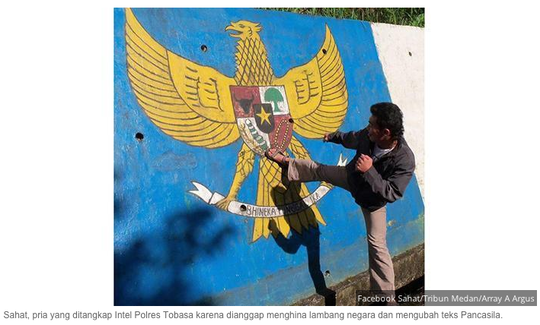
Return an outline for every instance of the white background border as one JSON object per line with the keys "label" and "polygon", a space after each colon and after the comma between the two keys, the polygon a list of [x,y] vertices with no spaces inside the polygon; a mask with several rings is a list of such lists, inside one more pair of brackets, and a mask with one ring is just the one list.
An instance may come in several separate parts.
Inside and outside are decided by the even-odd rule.
{"label": "white background border", "polygon": [[[113,176],[113,6],[180,6],[180,2],[116,2],[110,5],[78,4],[66,1],[54,3],[35,2],[4,5],[0,25],[2,32],[0,134],[2,140],[0,226],[0,310],[84,311],[113,310]],[[426,289],[538,289],[538,221],[540,214],[536,205],[539,180],[537,153],[538,124],[540,107],[537,101],[539,68],[538,6],[526,1],[475,3],[468,1],[454,1],[445,5],[422,1],[362,1],[342,6],[426,6],[426,92],[425,187],[426,223]],[[499,308],[505,317],[501,323],[536,323],[538,307]],[[256,5],[262,7],[290,5],[286,0]],[[328,5],[303,1],[294,6]],[[240,6],[237,1],[208,6]],[[487,312],[494,308],[470,308]],[[262,309],[243,307],[245,311]],[[323,310],[318,307],[300,310]],[[333,311],[348,311],[338,307]]]}

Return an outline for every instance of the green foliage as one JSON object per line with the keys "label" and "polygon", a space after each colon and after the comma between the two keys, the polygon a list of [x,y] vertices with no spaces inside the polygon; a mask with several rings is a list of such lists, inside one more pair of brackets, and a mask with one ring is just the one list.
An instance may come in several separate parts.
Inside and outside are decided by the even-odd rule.
{"label": "green foliage", "polygon": [[399,25],[406,25],[420,27],[425,27],[425,13],[424,8],[264,8],[262,9],[290,12],[301,14],[316,15],[321,16],[332,17],[342,19],[347,19],[362,20],[371,22],[392,24]]}
{"label": "green foliage", "polygon": [[283,98],[281,94],[278,89],[273,88],[269,88],[265,93],[264,96],[264,100],[266,101],[270,101],[274,103],[274,108],[272,112],[277,113],[281,112],[278,107],[278,103],[283,101]]}

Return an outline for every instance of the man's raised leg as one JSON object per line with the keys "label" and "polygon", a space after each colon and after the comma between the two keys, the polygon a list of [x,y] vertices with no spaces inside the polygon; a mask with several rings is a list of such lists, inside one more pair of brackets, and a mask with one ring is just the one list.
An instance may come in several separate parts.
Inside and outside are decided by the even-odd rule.
{"label": "man's raised leg", "polygon": [[321,164],[311,160],[303,159],[294,159],[286,156],[275,148],[271,148],[264,153],[266,157],[281,166],[289,181],[305,182],[314,181],[324,181],[336,186],[338,186],[346,190],[350,190],[347,179],[347,173],[344,166],[333,166]]}
{"label": "man's raised leg", "polygon": [[310,181],[324,181],[347,190],[349,190],[349,187],[347,179],[347,173],[344,166],[334,166],[321,164],[311,160],[299,159],[295,159],[289,158],[288,167],[283,171],[287,173],[287,177],[289,181],[309,182]]}

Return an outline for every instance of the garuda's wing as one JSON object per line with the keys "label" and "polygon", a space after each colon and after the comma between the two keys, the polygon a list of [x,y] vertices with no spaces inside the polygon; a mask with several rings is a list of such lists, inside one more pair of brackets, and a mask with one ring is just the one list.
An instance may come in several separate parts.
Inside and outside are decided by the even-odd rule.
{"label": "garuda's wing", "polygon": [[336,131],[341,125],[347,112],[348,96],[344,71],[339,52],[328,26],[326,26],[326,34],[324,43],[314,59],[304,65],[289,70],[284,76],[273,81],[273,85],[284,85],[288,96],[290,111],[295,123],[294,130],[301,135],[307,138],[322,138],[324,134]]}
{"label": "garuda's wing", "polygon": [[197,64],[171,52],[155,41],[137,20],[131,9],[126,9],[126,27],[125,25],[128,74],[131,85],[138,101],[150,119],[165,133],[190,145],[211,148],[223,147],[237,140],[239,135],[230,94],[229,85],[236,85],[234,79],[224,76],[215,69]]}

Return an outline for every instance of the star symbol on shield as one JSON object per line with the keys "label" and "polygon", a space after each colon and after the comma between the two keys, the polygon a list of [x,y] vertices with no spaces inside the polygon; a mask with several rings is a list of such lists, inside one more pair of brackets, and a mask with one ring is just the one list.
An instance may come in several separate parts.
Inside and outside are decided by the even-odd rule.
{"label": "star symbol on shield", "polygon": [[258,114],[255,115],[260,118],[261,122],[261,125],[265,123],[263,122],[267,122],[270,126],[271,124],[271,123],[269,119],[269,116],[272,115],[268,113],[263,109],[260,110],[262,111]]}

